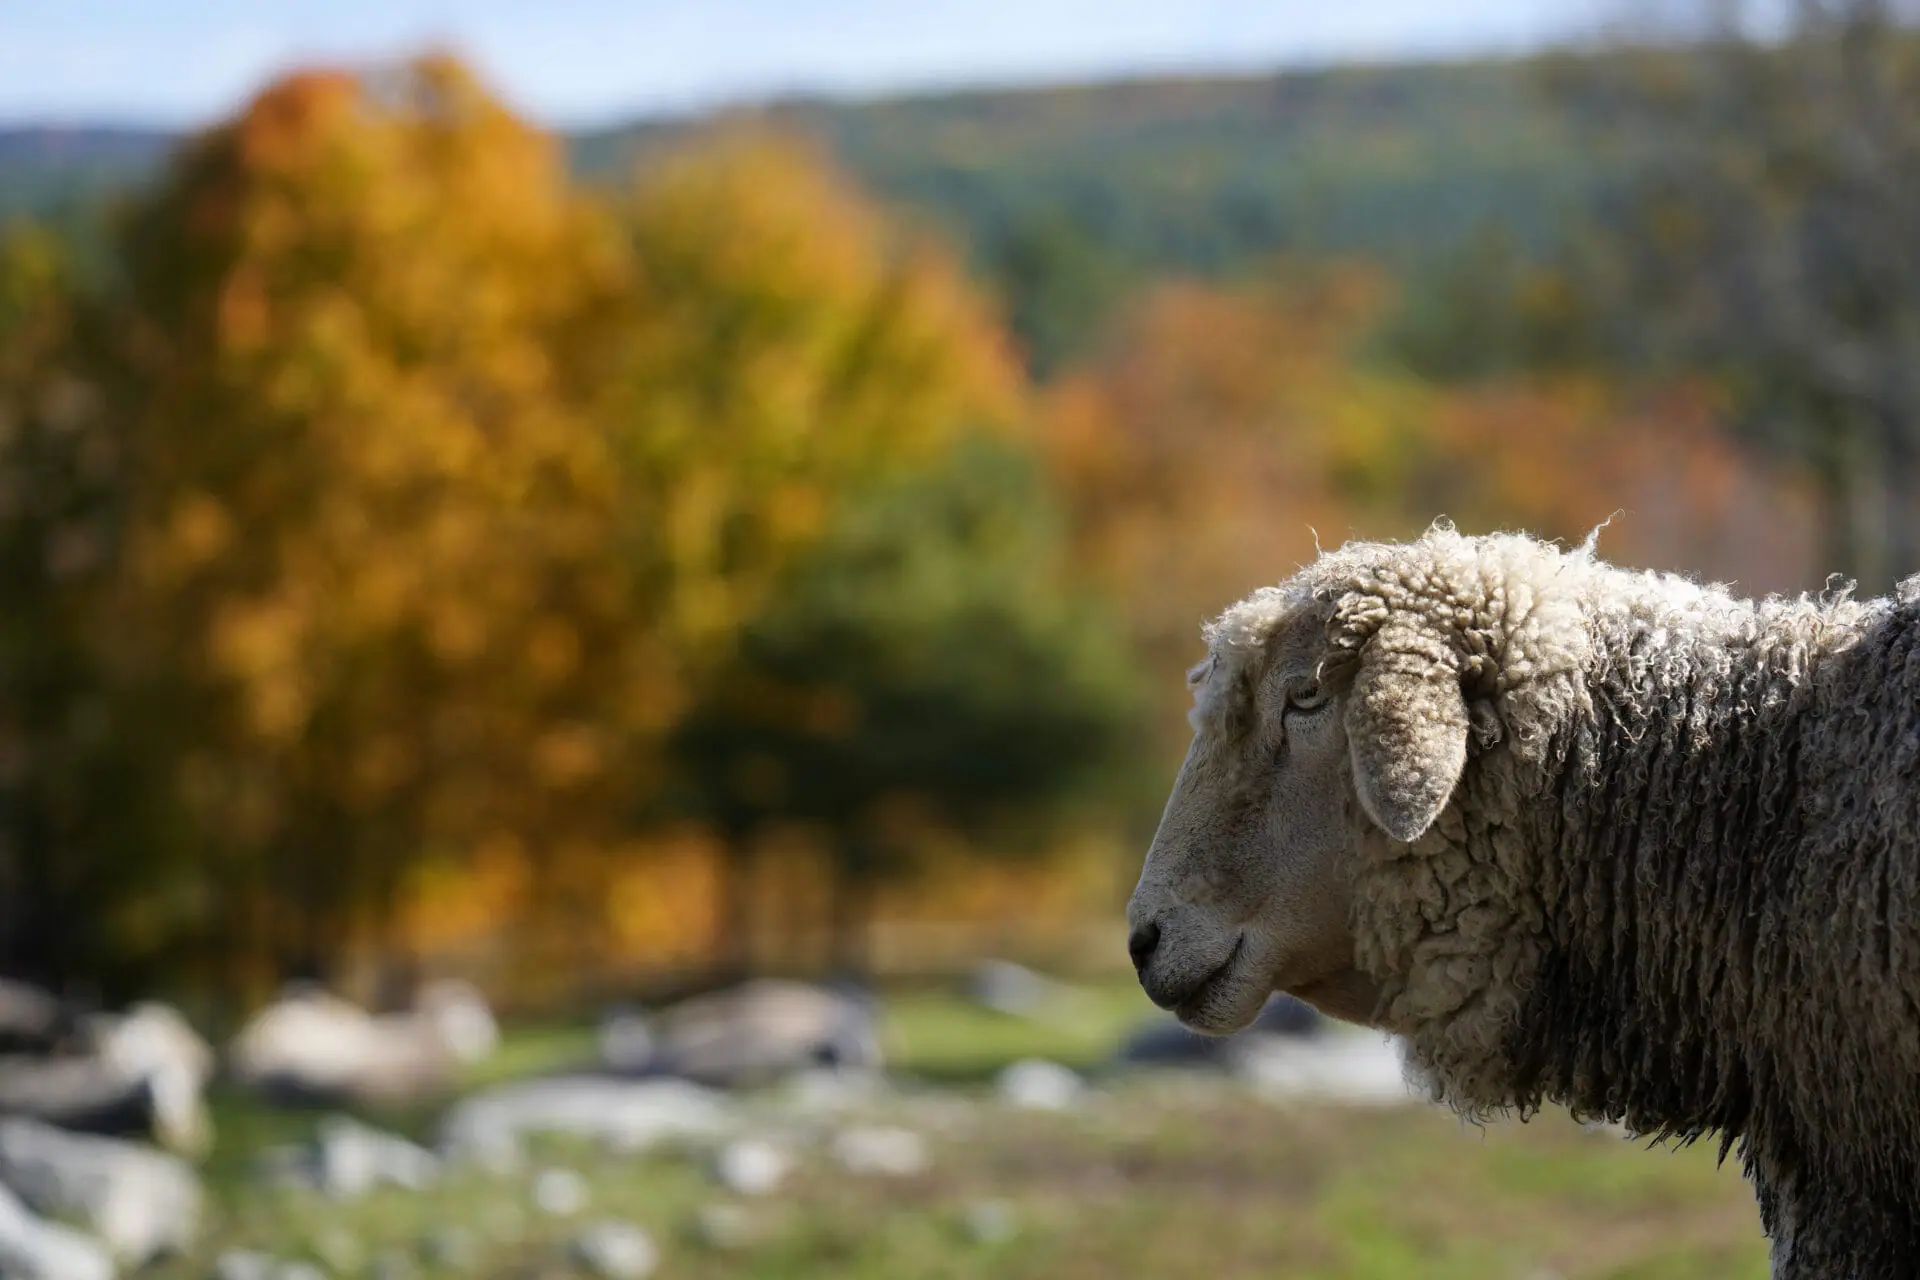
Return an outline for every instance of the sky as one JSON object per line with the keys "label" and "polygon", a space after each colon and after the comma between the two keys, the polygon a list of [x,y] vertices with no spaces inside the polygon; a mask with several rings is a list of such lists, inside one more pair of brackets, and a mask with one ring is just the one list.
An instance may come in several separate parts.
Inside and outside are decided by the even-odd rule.
{"label": "sky", "polygon": [[435,45],[471,60],[509,101],[545,124],[579,127],[801,92],[860,97],[910,90],[1196,71],[1251,71],[1291,65],[1521,52],[1593,29],[1600,0],[625,0],[118,0],[0,0],[0,125],[99,122],[191,126],[228,114],[275,74],[306,62],[374,62]]}

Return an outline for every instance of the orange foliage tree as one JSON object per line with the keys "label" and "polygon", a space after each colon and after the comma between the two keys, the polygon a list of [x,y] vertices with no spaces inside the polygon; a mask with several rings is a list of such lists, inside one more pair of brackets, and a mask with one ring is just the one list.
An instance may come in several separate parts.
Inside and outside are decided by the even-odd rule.
{"label": "orange foliage tree", "polygon": [[238,918],[273,960],[314,968],[357,930],[379,927],[416,861],[448,854],[492,829],[562,821],[575,792],[608,769],[596,701],[624,675],[619,635],[631,609],[603,528],[615,504],[601,446],[557,361],[611,242],[570,193],[556,148],[496,104],[457,63],[435,58],[377,77],[305,73],[268,89],[239,119],[194,142],[127,231],[122,385],[130,423],[131,503],[111,648],[125,682],[148,697],[152,758],[164,763],[192,829],[232,861],[213,868],[223,924]]}

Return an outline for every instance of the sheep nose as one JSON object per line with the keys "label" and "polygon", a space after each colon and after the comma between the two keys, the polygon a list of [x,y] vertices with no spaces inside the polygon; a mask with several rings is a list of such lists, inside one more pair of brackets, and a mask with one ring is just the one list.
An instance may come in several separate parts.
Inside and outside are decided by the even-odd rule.
{"label": "sheep nose", "polygon": [[1161,930],[1157,922],[1149,921],[1140,925],[1131,931],[1128,941],[1128,949],[1137,973],[1144,970],[1160,940]]}

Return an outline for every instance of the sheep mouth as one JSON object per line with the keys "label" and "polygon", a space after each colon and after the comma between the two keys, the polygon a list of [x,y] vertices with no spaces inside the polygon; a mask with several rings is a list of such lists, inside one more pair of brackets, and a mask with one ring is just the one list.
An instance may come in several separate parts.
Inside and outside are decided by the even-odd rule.
{"label": "sheep mouth", "polygon": [[1231,997],[1231,989],[1237,978],[1236,967],[1245,945],[1245,935],[1241,935],[1224,961],[1218,966],[1172,1008],[1180,1022],[1194,1029],[1206,1032],[1226,1033],[1238,1028],[1231,1023],[1237,1016],[1238,1000]]}

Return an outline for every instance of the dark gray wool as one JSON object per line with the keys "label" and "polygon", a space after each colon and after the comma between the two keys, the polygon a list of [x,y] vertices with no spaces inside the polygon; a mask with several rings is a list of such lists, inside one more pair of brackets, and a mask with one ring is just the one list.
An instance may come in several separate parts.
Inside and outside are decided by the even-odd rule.
{"label": "dark gray wool", "polygon": [[[1519,537],[1470,539],[1440,530],[1393,553],[1421,560],[1383,607],[1417,612],[1441,596],[1446,642],[1482,657],[1479,695],[1501,725],[1478,744],[1446,813],[1411,846],[1372,840],[1361,877],[1355,928],[1361,962],[1382,986],[1381,1022],[1404,1035],[1438,1096],[1469,1112],[1532,1111],[1549,1100],[1649,1135],[1689,1141],[1710,1135],[1739,1153],[1754,1184],[1778,1277],[1870,1280],[1920,1275],[1920,577],[1887,599],[1745,600],[1674,577],[1633,573]],[[1476,608],[1491,593],[1530,600],[1528,625],[1515,607]]]}

